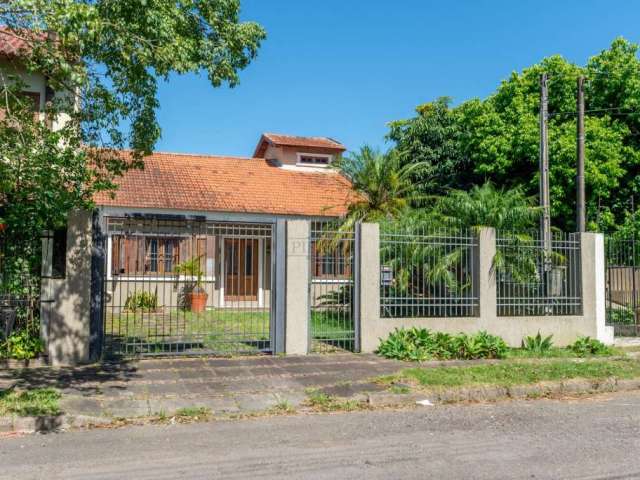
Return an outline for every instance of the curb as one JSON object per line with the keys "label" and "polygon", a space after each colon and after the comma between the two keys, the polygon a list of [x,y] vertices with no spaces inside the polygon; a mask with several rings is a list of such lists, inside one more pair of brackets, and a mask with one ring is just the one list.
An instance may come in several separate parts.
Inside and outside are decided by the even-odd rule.
{"label": "curb", "polygon": [[406,393],[374,392],[368,394],[368,403],[373,406],[387,407],[415,405],[417,401],[426,399],[435,404],[443,404],[463,402],[491,402],[510,399],[532,399],[548,397],[556,395],[575,395],[610,392],[640,390],[640,379],[620,379],[610,378],[603,380],[596,380],[574,379],[561,382],[541,382],[537,384],[512,386],[508,387],[490,386],[463,387],[452,389],[424,390],[417,392]]}
{"label": "curb", "polygon": [[51,433],[72,428],[85,428],[103,425],[108,425],[112,423],[112,419],[101,417],[94,417],[82,415],[73,415],[61,414],[59,415],[29,416],[21,417],[0,417],[0,437],[18,434]]}
{"label": "curb", "polygon": [[[416,406],[417,401],[421,403],[427,400],[426,404],[449,404],[463,402],[479,403],[513,399],[533,399],[564,395],[577,395],[640,390],[640,379],[620,379],[611,378],[602,380],[573,379],[562,382],[542,382],[535,384],[505,387],[497,386],[481,386],[413,391],[409,393],[373,392],[362,392],[350,397],[339,397],[345,400],[354,400],[374,408]],[[7,436],[38,433],[49,433],[67,430],[111,425],[115,423],[115,418],[80,415],[60,414],[61,415],[18,417],[0,417],[0,438]]]}

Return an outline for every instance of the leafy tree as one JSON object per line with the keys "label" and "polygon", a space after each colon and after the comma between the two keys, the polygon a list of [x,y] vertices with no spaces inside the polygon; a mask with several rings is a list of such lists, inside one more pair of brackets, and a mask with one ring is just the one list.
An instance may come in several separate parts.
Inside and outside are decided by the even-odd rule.
{"label": "leafy tree", "polygon": [[586,98],[588,114],[586,121],[586,162],[587,216],[590,229],[616,230],[628,219],[629,197],[640,192],[640,63],[638,57],[638,46],[620,38],[614,41],[610,48],[591,58],[585,66],[574,65],[557,55],[543,59],[540,63],[513,74],[500,84],[495,92],[486,99],[472,99],[452,108],[442,99],[419,109],[416,118],[391,123],[389,138],[396,142],[396,147],[408,162],[427,162],[439,178],[438,185],[426,185],[425,193],[439,193],[442,185],[468,189],[468,183],[480,185],[487,180],[504,187],[520,187],[526,196],[538,195],[539,119],[539,79],[542,71],[549,74],[551,212],[554,226],[568,230],[575,229],[575,182],[576,160],[575,119],[576,78],[581,74],[587,77]]}
{"label": "leafy tree", "polygon": [[463,188],[469,185],[468,157],[464,153],[462,147],[464,134],[457,110],[448,108],[452,99],[448,97],[441,97],[432,102],[421,105],[416,108],[417,116],[413,119],[390,122],[390,131],[387,138],[395,142],[401,164],[406,165],[418,160],[425,163],[425,167],[412,175],[412,181],[418,184],[420,191],[426,194],[441,193],[448,188]]}
{"label": "leafy tree", "polygon": [[[240,0],[92,0],[13,0],[0,3],[0,40],[19,38],[25,45],[19,58],[3,62],[0,67],[0,108],[4,112],[0,120],[0,223],[7,223],[6,237],[24,245],[24,252],[33,263],[37,262],[37,241],[41,230],[63,224],[69,211],[78,207],[90,207],[95,192],[114,189],[114,178],[131,168],[141,168],[143,155],[149,153],[160,136],[160,128],[156,118],[158,81],[168,81],[172,74],[205,73],[214,88],[226,84],[232,87],[239,82],[238,71],[246,67],[256,55],[266,32],[256,23],[239,21]],[[30,98],[25,98],[18,72],[45,74],[49,91],[45,111],[35,119]],[[124,147],[131,149],[125,156],[117,151]]]}

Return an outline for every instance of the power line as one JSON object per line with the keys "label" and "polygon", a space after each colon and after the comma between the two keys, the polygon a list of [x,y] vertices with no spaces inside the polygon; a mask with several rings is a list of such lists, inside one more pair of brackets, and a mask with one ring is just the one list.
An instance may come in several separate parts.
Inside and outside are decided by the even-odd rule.
{"label": "power line", "polygon": [[[617,110],[625,110],[620,107],[610,107],[612,108],[595,109],[585,110],[584,113],[594,113],[609,112]],[[549,116],[566,115],[577,115],[578,111],[562,111],[560,112],[553,112],[548,114]],[[630,110],[628,111],[620,111],[613,113],[616,115],[629,115],[640,114],[640,110]]]}

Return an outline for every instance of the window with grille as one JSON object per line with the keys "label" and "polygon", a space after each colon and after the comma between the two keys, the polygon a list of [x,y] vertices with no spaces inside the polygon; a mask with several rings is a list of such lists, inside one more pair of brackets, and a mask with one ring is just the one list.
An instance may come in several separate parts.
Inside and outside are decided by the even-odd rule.
{"label": "window with grille", "polygon": [[[136,236],[120,235],[114,235],[112,239],[111,254],[111,275],[173,275],[178,264],[195,256],[200,258],[202,272],[209,273],[212,256],[213,248],[207,249],[207,238],[185,237],[165,237],[140,235]],[[213,238],[209,238],[209,242],[213,242]]]}

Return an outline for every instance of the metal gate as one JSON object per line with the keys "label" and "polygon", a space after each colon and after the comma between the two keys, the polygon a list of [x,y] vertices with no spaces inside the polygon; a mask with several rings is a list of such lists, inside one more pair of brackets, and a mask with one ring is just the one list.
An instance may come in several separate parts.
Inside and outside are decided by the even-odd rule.
{"label": "metal gate", "polygon": [[325,353],[344,351],[359,351],[359,336],[357,290],[359,227],[349,230],[342,229],[338,223],[312,222],[310,236],[309,302],[310,308],[309,317],[310,347],[311,352]]}
{"label": "metal gate", "polygon": [[272,351],[274,326],[271,297],[274,257],[272,250],[274,225],[266,224],[209,222],[202,219],[171,216],[132,216],[105,218],[106,256],[103,284],[103,341],[106,355],[229,354],[251,354]]}
{"label": "metal gate", "polygon": [[640,277],[637,247],[635,238],[617,238],[607,237],[605,242],[606,252],[606,286],[607,324],[614,326],[614,335],[619,336],[636,336],[640,334],[639,315],[639,295]]}

